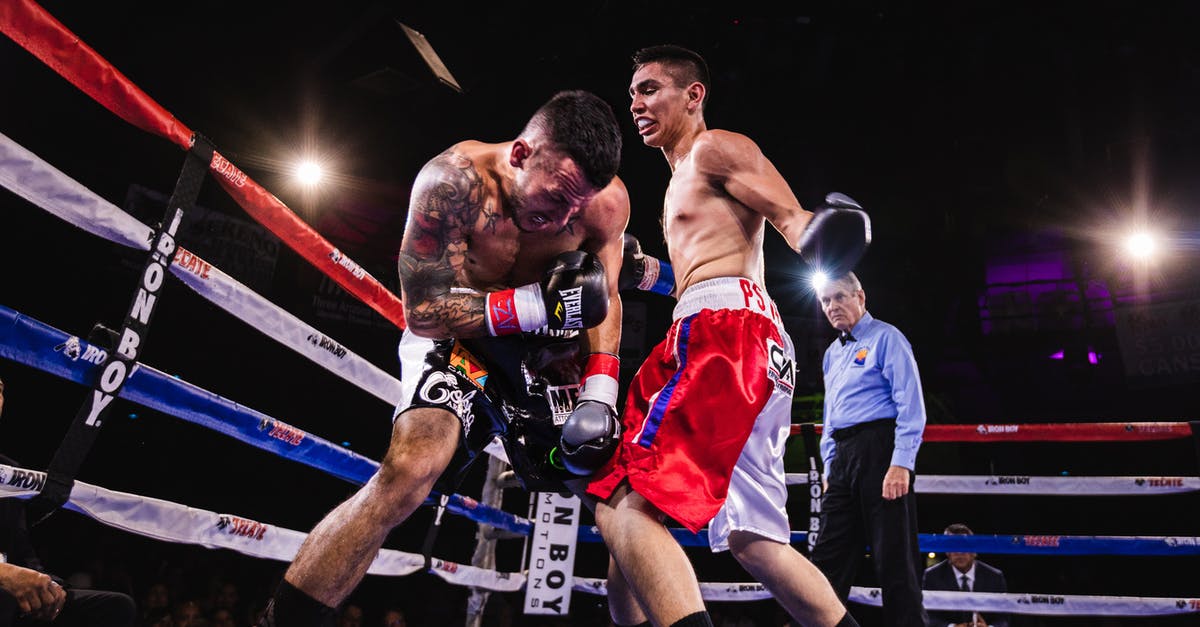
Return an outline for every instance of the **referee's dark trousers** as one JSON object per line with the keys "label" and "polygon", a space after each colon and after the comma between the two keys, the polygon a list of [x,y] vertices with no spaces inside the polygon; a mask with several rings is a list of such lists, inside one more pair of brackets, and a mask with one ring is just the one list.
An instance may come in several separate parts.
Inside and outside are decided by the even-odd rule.
{"label": "referee's dark trousers", "polygon": [[916,532],[917,514],[911,474],[908,494],[895,500],[885,500],[882,496],[882,481],[891,463],[894,444],[895,420],[877,420],[834,432],[837,453],[826,471],[829,486],[822,499],[819,534],[811,560],[828,578],[839,597],[845,603],[864,551],[869,543],[882,596],[884,624],[890,627],[925,627],[928,618],[922,604],[919,552]]}

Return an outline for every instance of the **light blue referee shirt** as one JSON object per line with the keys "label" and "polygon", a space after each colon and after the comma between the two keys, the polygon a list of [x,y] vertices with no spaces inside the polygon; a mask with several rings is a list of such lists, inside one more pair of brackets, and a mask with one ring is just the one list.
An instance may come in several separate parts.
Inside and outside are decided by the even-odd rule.
{"label": "light blue referee shirt", "polygon": [[896,417],[895,444],[891,464],[913,470],[927,419],[918,369],[910,344],[901,332],[893,325],[874,319],[868,311],[851,330],[852,341],[835,340],[826,350],[823,361],[825,395],[824,406],[824,426],[820,444],[821,454],[827,471],[836,453],[836,443],[831,437],[833,432],[864,422]]}

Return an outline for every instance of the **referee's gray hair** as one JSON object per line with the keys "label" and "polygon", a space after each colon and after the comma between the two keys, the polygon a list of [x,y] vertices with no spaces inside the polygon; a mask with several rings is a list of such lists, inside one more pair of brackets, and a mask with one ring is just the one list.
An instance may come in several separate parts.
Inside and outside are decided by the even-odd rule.
{"label": "referee's gray hair", "polygon": [[858,291],[862,290],[862,286],[857,276],[852,272],[848,272],[845,274],[837,277],[833,277],[828,280],[828,284],[836,284],[842,287],[847,288],[851,291]]}

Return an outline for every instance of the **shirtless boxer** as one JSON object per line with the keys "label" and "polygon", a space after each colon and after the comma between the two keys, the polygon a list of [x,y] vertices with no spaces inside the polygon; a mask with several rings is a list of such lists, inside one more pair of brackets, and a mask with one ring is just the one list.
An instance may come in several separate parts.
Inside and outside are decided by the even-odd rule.
{"label": "shirtless boxer", "polygon": [[[856,625],[822,574],[790,546],[782,456],[789,431],[794,359],[792,344],[764,287],[762,241],[768,220],[807,261],[833,272],[853,266],[871,239],[866,215],[846,197],[830,196],[834,203],[815,215],[803,209],[783,178],[750,138],[728,131],[707,129],[703,114],[709,82],[706,64],[695,52],[674,46],[655,46],[636,53],[630,90],[632,115],[645,144],[662,150],[673,173],[665,197],[663,226],[679,300],[667,338],[653,350],[630,385],[617,454],[594,477],[587,491],[599,499],[595,519],[615,561],[609,572],[611,610],[616,625],[648,624],[683,627],[710,624],[692,567],[662,521],[667,516],[695,532],[707,524],[713,550],[728,549],[802,625]],[[663,277],[642,278],[642,288],[671,293]],[[627,589],[637,598],[637,605],[617,602]]]}
{"label": "shirtless boxer", "polygon": [[[361,489],[331,512],[311,532],[285,574],[261,624],[284,627],[328,624],[336,607],[356,588],[392,528],[404,521],[434,489],[451,492],[467,466],[497,434],[518,475],[530,489],[560,489],[571,475],[556,464],[584,473],[609,458],[615,427],[616,378],[621,314],[617,277],[622,255],[622,233],[628,221],[629,203],[625,187],[615,176],[620,156],[620,131],[610,107],[592,93],[562,91],[540,108],[515,140],[497,144],[462,141],[428,162],[415,179],[398,261],[407,323],[399,348],[405,397],[396,409],[390,445],[380,469]],[[560,392],[579,384],[581,365],[584,377],[576,404],[563,406]],[[566,451],[555,451],[562,421],[569,435]]]}

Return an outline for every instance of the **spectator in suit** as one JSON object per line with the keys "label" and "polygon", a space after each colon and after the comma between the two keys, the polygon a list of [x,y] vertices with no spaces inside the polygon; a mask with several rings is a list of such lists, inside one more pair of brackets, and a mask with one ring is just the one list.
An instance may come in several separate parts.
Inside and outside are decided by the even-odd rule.
{"label": "spectator in suit", "polygon": [[[1007,593],[1007,584],[1002,571],[977,559],[974,552],[946,552],[946,559],[925,570],[922,582],[922,589],[930,590]],[[998,613],[985,616],[978,612],[960,611],[929,611],[928,627],[1009,627],[1009,619],[1007,614]],[[973,535],[972,529],[961,523],[953,523],[944,530],[945,535]]]}

